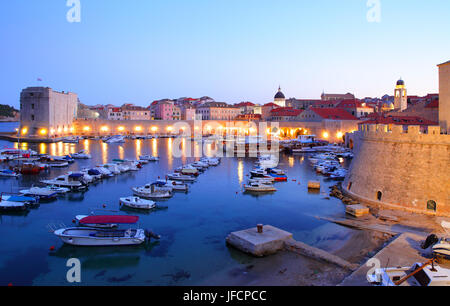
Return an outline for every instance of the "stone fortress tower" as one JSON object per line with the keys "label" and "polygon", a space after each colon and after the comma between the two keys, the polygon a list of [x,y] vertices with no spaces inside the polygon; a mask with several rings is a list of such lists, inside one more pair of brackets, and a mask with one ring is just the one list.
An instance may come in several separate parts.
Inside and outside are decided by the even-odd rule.
{"label": "stone fortress tower", "polygon": [[401,79],[397,81],[397,82],[394,94],[394,109],[400,111],[402,111],[406,110],[407,106],[407,90],[405,86],[405,82]]}
{"label": "stone fortress tower", "polygon": [[276,94],[274,98],[274,103],[281,107],[286,107],[286,100],[285,96],[282,92],[281,90],[281,86],[280,86],[277,93]]}
{"label": "stone fortress tower", "polygon": [[[352,162],[347,176],[342,185],[343,192],[362,201],[360,202],[388,208],[399,209],[419,213],[450,217],[450,135],[447,135],[450,121],[450,92],[449,88],[450,72],[450,62],[439,65],[440,73],[440,98],[439,113],[442,129],[438,126],[429,126],[427,131],[419,126],[410,126],[383,124],[360,124],[358,131],[350,135],[353,141],[355,157]],[[407,93],[402,82],[397,82],[399,99],[396,98],[396,107],[402,103],[402,93]]]}

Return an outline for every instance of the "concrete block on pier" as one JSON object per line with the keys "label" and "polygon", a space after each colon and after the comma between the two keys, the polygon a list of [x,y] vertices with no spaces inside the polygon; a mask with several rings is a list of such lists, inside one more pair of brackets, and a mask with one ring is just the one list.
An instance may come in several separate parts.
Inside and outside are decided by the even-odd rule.
{"label": "concrete block on pier", "polygon": [[350,205],[346,207],[346,213],[351,215],[355,217],[361,217],[369,214],[369,208],[365,206],[359,204],[357,205]]}
{"label": "concrete block on pier", "polygon": [[266,224],[263,228],[263,233],[258,233],[257,227],[249,229],[230,233],[226,239],[226,242],[230,245],[244,252],[260,257],[273,254],[284,248],[285,241],[292,239],[293,235],[290,233]]}
{"label": "concrete block on pier", "polygon": [[318,181],[309,181],[308,184],[308,189],[320,189],[320,182]]}

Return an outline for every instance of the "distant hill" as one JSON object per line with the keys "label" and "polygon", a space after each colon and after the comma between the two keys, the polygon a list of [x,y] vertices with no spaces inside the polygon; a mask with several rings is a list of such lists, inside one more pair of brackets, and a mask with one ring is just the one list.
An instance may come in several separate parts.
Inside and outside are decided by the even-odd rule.
{"label": "distant hill", "polygon": [[0,104],[0,118],[17,118],[19,113],[19,111],[15,109],[15,108],[8,105],[4,105]]}

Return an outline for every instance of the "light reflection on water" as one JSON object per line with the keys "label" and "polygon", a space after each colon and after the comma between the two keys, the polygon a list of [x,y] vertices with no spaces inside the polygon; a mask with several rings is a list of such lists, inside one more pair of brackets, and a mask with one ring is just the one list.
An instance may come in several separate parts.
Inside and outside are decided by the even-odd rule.
{"label": "light reflection on water", "polygon": [[[278,192],[272,195],[256,196],[238,193],[256,159],[240,158],[223,158],[221,165],[209,169],[191,186],[188,194],[178,193],[171,199],[160,204],[169,208],[146,214],[134,211],[122,211],[123,214],[135,214],[140,216],[139,224],[142,228],[151,229],[162,236],[162,241],[145,246],[117,248],[79,248],[66,246],[47,230],[48,223],[64,223],[69,226],[74,216],[104,209],[101,205],[106,204],[106,210],[119,210],[118,198],[131,195],[131,188],[151,182],[187,162],[193,162],[195,158],[187,156],[189,142],[181,141],[183,157],[177,159],[172,156],[174,139],[147,140],[129,140],[121,145],[89,140],[67,146],[63,144],[29,144],[30,148],[40,152],[61,155],[86,149],[94,157],[90,160],[79,160],[65,169],[52,169],[50,173],[44,173],[39,177],[24,177],[18,180],[0,180],[1,191],[9,191],[35,184],[43,178],[54,177],[64,173],[111,162],[113,158],[134,159],[141,154],[152,154],[160,157],[160,162],[147,164],[140,172],[125,174],[90,185],[88,192],[70,194],[21,216],[0,215],[0,244],[7,252],[0,252],[0,286],[12,282],[19,285],[21,279],[34,284],[64,284],[67,259],[75,257],[82,261],[82,279],[85,284],[100,285],[110,284],[163,285],[193,285],[222,270],[252,263],[253,259],[226,247],[224,238],[232,231],[253,227],[259,223],[270,224],[294,233],[297,239],[308,239],[309,243],[314,244],[315,229],[323,229],[324,222],[312,217],[316,215],[330,215],[343,212],[343,205],[335,199],[325,200],[321,194],[307,194],[306,181],[318,178],[307,163],[295,163],[305,158],[282,156],[280,168],[288,170],[289,182],[277,184]],[[24,261],[37,263],[19,275],[11,267],[19,267]],[[194,152],[201,149],[202,143],[192,141],[191,145]],[[190,277],[178,279],[174,276],[185,270]],[[324,192],[332,184],[319,177],[322,182]],[[56,252],[48,252],[49,246],[56,246]],[[0,146],[11,146],[10,142],[0,142]],[[206,153],[213,148],[206,145]]]}

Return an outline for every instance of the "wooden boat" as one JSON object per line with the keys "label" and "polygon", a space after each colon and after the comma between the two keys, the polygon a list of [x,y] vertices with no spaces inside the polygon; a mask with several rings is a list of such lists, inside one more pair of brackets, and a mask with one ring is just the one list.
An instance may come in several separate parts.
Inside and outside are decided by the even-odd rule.
{"label": "wooden boat", "polygon": [[120,198],[120,205],[123,205],[132,208],[137,209],[141,209],[150,210],[156,208],[156,205],[154,201],[148,200],[143,199],[135,196],[130,196],[132,197],[128,197]]}

